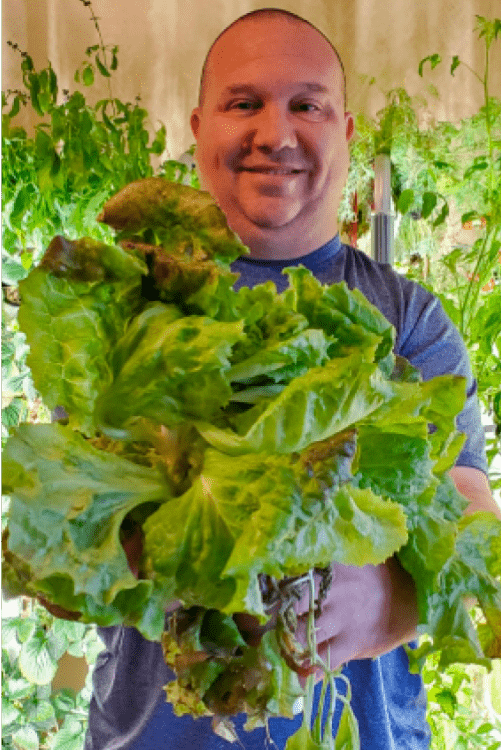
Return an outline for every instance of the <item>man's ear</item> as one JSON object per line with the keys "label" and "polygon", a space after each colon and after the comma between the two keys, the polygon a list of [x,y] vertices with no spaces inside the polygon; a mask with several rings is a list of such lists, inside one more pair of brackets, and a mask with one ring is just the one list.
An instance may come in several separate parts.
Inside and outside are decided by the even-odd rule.
{"label": "man's ear", "polygon": [[190,123],[191,129],[195,139],[198,139],[198,134],[201,122],[200,110],[199,106],[192,111],[190,119]]}
{"label": "man's ear", "polygon": [[354,115],[350,112],[345,112],[345,116],[346,136],[347,143],[351,140],[354,134],[355,130]]}

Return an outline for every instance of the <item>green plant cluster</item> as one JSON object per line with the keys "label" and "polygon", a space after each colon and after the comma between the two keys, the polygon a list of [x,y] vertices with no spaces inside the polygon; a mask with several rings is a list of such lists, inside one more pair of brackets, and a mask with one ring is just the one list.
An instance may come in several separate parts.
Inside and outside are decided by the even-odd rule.
{"label": "green plant cluster", "polygon": [[[392,166],[392,191],[396,214],[395,254],[400,270],[432,291],[440,300],[465,341],[478,385],[478,394],[485,411],[495,424],[495,434],[488,436],[488,459],[490,464],[499,456],[501,445],[501,277],[501,100],[490,95],[489,81],[491,48],[501,34],[501,19],[489,20],[477,15],[476,33],[485,45],[484,71],[480,74],[470,70],[482,88],[484,101],[479,111],[457,123],[433,121],[427,114],[425,98],[411,97],[402,87],[386,93],[386,105],[373,119],[360,115],[356,119],[358,136],[352,147],[350,173],[343,207],[344,224],[355,219],[352,209],[353,195],[357,191],[361,234],[369,229],[368,217],[374,157],[379,153],[389,153]],[[472,241],[447,247],[448,218],[452,209],[459,214],[462,227],[471,227]],[[435,67],[441,63],[440,55],[434,54],[421,61],[418,72],[423,75],[428,65]],[[501,478],[493,469],[490,477],[493,488],[501,488]],[[456,55],[452,60],[450,70],[452,76],[463,62]],[[430,87],[431,94],[438,97],[438,92]]]}
{"label": "green plant cluster", "polygon": [[[198,188],[198,177],[186,165],[165,157],[166,137],[165,124],[154,130],[138,96],[133,104],[113,97],[110,78],[118,66],[117,47],[106,47],[102,42],[86,49],[87,59],[75,74],[75,81],[85,87],[93,86],[97,75],[104,77],[109,84],[109,96],[91,105],[81,90],[60,90],[57,76],[50,63],[41,71],[35,70],[32,58],[15,44],[9,43],[21,56],[23,90],[2,92],[2,125],[3,255],[5,284],[16,284],[40,258],[47,244],[55,234],[63,233],[71,239],[84,235],[105,241],[111,237],[108,228],[95,222],[98,210],[109,197],[129,182],[158,173],[172,179],[186,179],[188,184]],[[32,134],[15,123],[21,108],[26,108],[36,120]],[[100,35],[98,21],[92,12],[92,18]]]}
{"label": "green plant cluster", "polygon": [[[24,88],[2,93],[3,284],[4,288],[2,367],[4,386],[3,432],[20,420],[48,421],[48,412],[35,393],[25,362],[27,347],[17,324],[17,285],[37,263],[51,238],[60,233],[71,239],[84,235],[106,242],[111,238],[110,229],[94,220],[99,209],[113,193],[132,180],[156,174],[199,188],[196,172],[174,159],[165,159],[165,126],[154,129],[139,101],[125,103],[112,95],[112,76],[118,65],[118,47],[105,45],[90,0],[80,0],[90,11],[100,42],[87,48],[84,61],[73,79],[81,90],[60,90],[57,75],[51,64],[37,72],[29,55],[11,44],[20,54]],[[417,112],[427,105],[399,88],[387,94],[387,104],[374,120],[357,116],[358,138],[352,143],[350,171],[339,216],[344,223],[353,221],[353,194],[357,192],[361,218],[368,230],[373,157],[380,150],[387,150],[392,158],[394,199],[400,216],[397,249],[403,261],[418,253],[422,256],[406,267],[407,273],[439,295],[466,339],[482,399],[499,430],[487,449],[490,460],[498,453],[501,426],[500,357],[501,351],[499,261],[501,158],[501,102],[489,93],[489,50],[500,34],[501,21],[477,17],[477,33],[485,42],[485,68],[482,76],[475,74],[484,90],[484,106],[472,117],[455,124],[433,123],[421,128]],[[31,599],[22,598],[23,614],[3,620],[2,677],[4,698],[2,747],[24,750],[81,750],[90,698],[90,672],[85,689],[77,696],[65,689],[53,695],[50,685],[58,659],[65,650],[85,657],[91,667],[102,646],[92,626],[64,622],[53,617]],[[475,687],[483,668],[454,665],[439,669],[434,654],[428,657],[423,677],[429,689],[428,719],[433,730],[433,750],[501,747],[498,724],[480,711],[482,701]],[[488,219],[473,247],[457,247],[446,257],[438,258],[438,249],[446,227],[447,205],[453,201],[468,222]],[[101,76],[108,82],[108,96],[92,105],[85,95]],[[22,109],[36,120],[32,133],[15,123]],[[439,55],[430,55],[419,67],[439,65]],[[452,75],[461,62],[456,56],[451,65]]]}
{"label": "green plant cluster", "polygon": [[[20,750],[81,750],[84,741],[91,691],[92,670],[99,652],[103,650],[103,644],[93,626],[56,619],[41,606],[30,600],[25,600],[25,606],[18,617],[2,619],[2,748]],[[59,660],[65,652],[76,657],[85,657],[90,669],[88,673],[85,687],[77,694],[69,688],[52,691],[52,681],[56,674]]]}
{"label": "green plant cluster", "polygon": [[458,665],[449,665],[444,669],[439,666],[436,655],[431,655],[422,674],[427,693],[428,705],[427,719],[432,731],[433,743],[433,750],[499,750],[501,746],[501,712],[499,703],[501,688],[501,662],[497,661],[490,676],[480,667],[471,668]]}

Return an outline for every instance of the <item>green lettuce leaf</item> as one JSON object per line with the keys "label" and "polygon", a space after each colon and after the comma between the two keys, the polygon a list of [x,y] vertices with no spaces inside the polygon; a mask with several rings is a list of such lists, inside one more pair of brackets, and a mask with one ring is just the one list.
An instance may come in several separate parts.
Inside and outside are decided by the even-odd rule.
{"label": "green lettuce leaf", "polygon": [[7,549],[12,578],[17,570],[32,597],[39,591],[48,600],[71,611],[81,612],[81,621],[106,625],[127,622],[138,624],[148,636],[161,634],[170,591],[155,589],[151,581],[138,581],[130,571],[120,540],[120,527],[128,512],[143,506],[152,509],[171,499],[171,491],[162,471],[158,468],[143,466],[96,448],[69,427],[56,424],[25,424],[18,427],[4,449],[2,480],[3,492],[10,495]]}
{"label": "green lettuce leaf", "polygon": [[290,287],[284,293],[284,299],[292,308],[306,317],[313,328],[320,328],[328,334],[335,334],[336,342],[331,349],[331,356],[345,356],[348,350],[354,347],[365,349],[377,344],[375,360],[387,377],[393,370],[395,359],[392,351],[395,338],[395,329],[377,308],[369,302],[358,289],[349,290],[345,281],[330,285],[322,285],[309,270],[301,266],[284,269],[284,273],[289,276]]}
{"label": "green lettuce leaf", "polygon": [[[244,434],[199,421],[195,423],[202,437],[215,448],[231,455],[239,455],[251,452],[289,453],[302,450],[312,443],[329,437],[366,418],[393,395],[394,384],[386,380],[373,360],[373,350],[358,350],[349,356],[331,360],[321,367],[312,368],[305,375],[295,378],[266,408]],[[248,420],[244,414],[244,423],[247,427]]]}
{"label": "green lettuce leaf", "polygon": [[233,344],[243,336],[241,322],[226,323],[199,316],[192,316],[173,319],[176,314],[170,307],[157,303],[134,321],[122,341],[118,341],[113,361],[116,366],[121,366],[110,386],[102,392],[96,403],[95,421],[105,432],[108,427],[119,428],[130,420],[143,417],[168,427],[194,418],[211,419],[229,402],[232,392],[227,373],[230,368],[229,356]]}
{"label": "green lettuce leaf", "polygon": [[[187,608],[195,604],[229,613],[245,611],[266,620],[257,575],[264,573],[277,578],[300,574],[312,567],[323,567],[334,560],[351,565],[378,564],[396,552],[407,540],[405,517],[398,504],[378,498],[369,490],[361,490],[346,483],[346,467],[342,460],[345,442],[337,440],[325,455],[321,472],[317,477],[308,459],[312,449],[295,461],[289,456],[254,454],[232,457],[208,448],[201,474],[186,493],[174,502],[161,507],[144,522],[145,550],[153,577],[176,581],[176,595]],[[330,493],[326,489],[325,463],[331,466],[329,481]]]}
{"label": "green lettuce leaf", "polygon": [[72,243],[57,237],[49,247],[41,265],[19,284],[22,301],[19,313],[19,327],[25,334],[30,350],[26,361],[32,373],[34,383],[49,408],[64,407],[71,426],[88,434],[94,434],[93,414],[95,402],[102,391],[112,380],[110,365],[111,349],[143,302],[140,295],[142,274],[147,270],[139,260],[118,248],[84,238]]}
{"label": "green lettuce leaf", "polygon": [[322,330],[314,329],[307,329],[290,338],[283,340],[274,337],[266,340],[265,346],[249,358],[234,365],[229,372],[229,377],[232,383],[242,382],[248,385],[260,380],[266,375],[272,382],[289,382],[295,378],[306,374],[311,368],[323,365],[329,360],[327,349],[333,338],[327,338]]}
{"label": "green lettuce leaf", "polygon": [[[440,651],[440,668],[456,662],[475,663],[491,668],[490,658],[501,658],[501,522],[491,513],[479,511],[460,518],[457,523],[453,549],[449,557],[433,578],[428,573],[425,587],[421,585],[422,593],[421,597],[426,611],[424,617],[426,623],[425,632],[433,637],[433,642],[426,641],[418,649],[411,652],[410,662],[414,671],[420,667],[425,656],[435,651]],[[466,608],[465,597],[474,597],[483,620],[475,625]],[[421,582],[417,579],[418,591]],[[405,557],[410,556],[403,550]]]}
{"label": "green lettuce leaf", "polygon": [[130,320],[124,334],[116,343],[112,351],[111,361],[113,377],[118,375],[130,357],[134,355],[138,347],[143,344],[144,339],[148,336],[157,337],[161,336],[163,329],[175,321],[183,317],[183,314],[176,305],[159,302],[151,302],[146,304],[143,310]]}

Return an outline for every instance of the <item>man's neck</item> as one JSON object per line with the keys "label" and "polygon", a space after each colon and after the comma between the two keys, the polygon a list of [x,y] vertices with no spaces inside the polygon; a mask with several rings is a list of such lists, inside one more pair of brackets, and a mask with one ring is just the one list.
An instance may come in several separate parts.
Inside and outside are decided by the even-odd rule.
{"label": "man's neck", "polygon": [[263,231],[257,236],[255,231],[246,244],[245,237],[239,236],[244,244],[249,248],[251,258],[259,260],[290,260],[310,254],[329,242],[338,232],[337,222],[329,231],[320,232],[313,227],[311,231],[305,230],[300,236],[284,232]]}

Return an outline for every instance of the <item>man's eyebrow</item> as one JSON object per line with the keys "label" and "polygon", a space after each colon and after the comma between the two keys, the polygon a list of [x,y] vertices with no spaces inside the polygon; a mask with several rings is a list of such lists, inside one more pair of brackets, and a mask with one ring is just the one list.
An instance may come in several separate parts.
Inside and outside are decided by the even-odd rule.
{"label": "man's eyebrow", "polygon": [[[254,92],[258,91],[258,88],[250,84],[238,84],[226,87],[223,92],[223,95],[245,93],[250,91]],[[294,84],[294,88],[303,89],[314,92],[321,93],[329,93],[329,88],[320,83],[310,82],[304,82],[300,83]]]}

